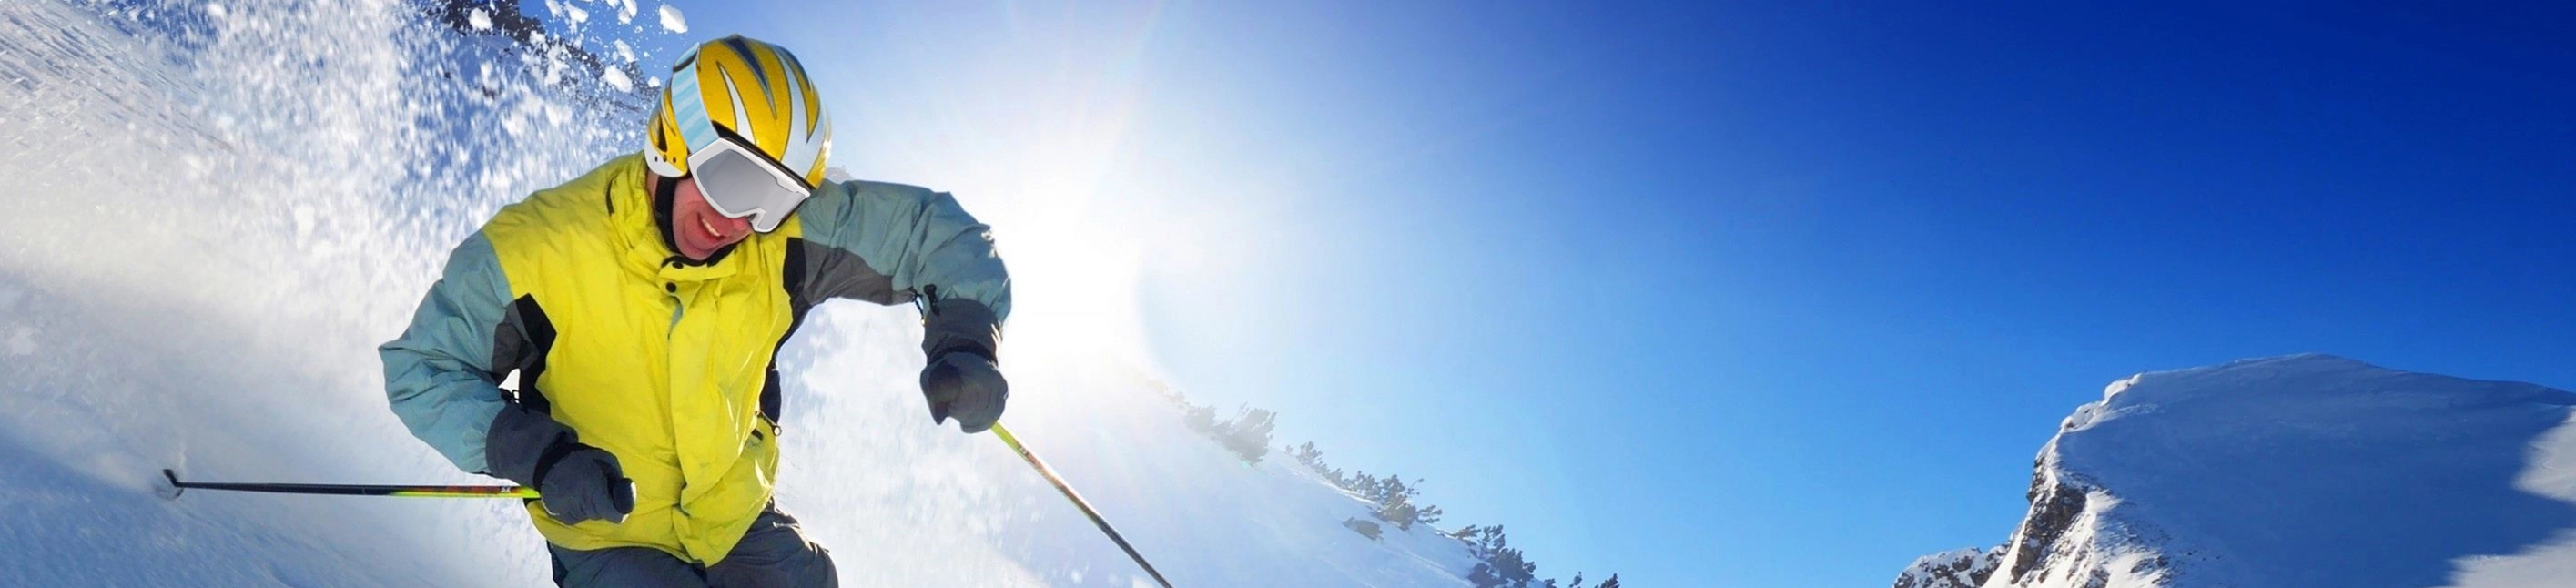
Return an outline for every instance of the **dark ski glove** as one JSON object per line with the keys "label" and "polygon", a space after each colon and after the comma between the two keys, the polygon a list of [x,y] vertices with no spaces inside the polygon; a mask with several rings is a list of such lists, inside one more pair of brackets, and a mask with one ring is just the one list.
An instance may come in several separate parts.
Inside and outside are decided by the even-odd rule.
{"label": "dark ski glove", "polygon": [[925,328],[923,346],[928,362],[919,380],[935,425],[955,417],[965,433],[979,433],[991,428],[1003,412],[1008,396],[1008,384],[997,368],[995,351],[1000,339],[999,317],[982,303],[966,298],[940,298],[936,285],[928,285],[917,302],[922,306]]}
{"label": "dark ski glove", "polygon": [[935,357],[921,375],[921,383],[934,423],[943,423],[950,418],[955,418],[965,433],[978,433],[989,429],[1003,413],[1008,396],[1008,384],[994,362],[972,353],[952,352]]}
{"label": "dark ski glove", "polygon": [[598,448],[575,444],[577,447],[544,469],[538,489],[541,496],[541,503],[551,516],[567,524],[576,524],[592,520],[606,520],[612,523],[621,523],[634,508],[633,482],[623,476],[622,469],[613,455]]}
{"label": "dark ski glove", "polygon": [[538,489],[544,509],[561,523],[574,524],[592,520],[606,520],[618,524],[633,509],[633,483],[625,477],[614,455],[595,447],[579,443],[573,431],[547,416],[514,403],[497,414],[486,436],[487,473]]}

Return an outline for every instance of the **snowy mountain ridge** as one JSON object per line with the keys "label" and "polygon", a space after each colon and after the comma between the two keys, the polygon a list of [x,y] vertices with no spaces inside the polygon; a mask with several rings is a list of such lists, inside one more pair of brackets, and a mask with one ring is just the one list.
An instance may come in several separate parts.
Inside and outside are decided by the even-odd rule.
{"label": "snowy mountain ridge", "polygon": [[1895,581],[1896,588],[2501,587],[2565,586],[2576,569],[2576,475],[2576,427],[2568,427],[2576,394],[2526,383],[2479,381],[2387,369],[2340,357],[2305,354],[2135,375],[2108,385],[2101,400],[2078,407],[2036,458],[2026,517],[2004,544],[1993,548],[1957,550],[1918,558]]}

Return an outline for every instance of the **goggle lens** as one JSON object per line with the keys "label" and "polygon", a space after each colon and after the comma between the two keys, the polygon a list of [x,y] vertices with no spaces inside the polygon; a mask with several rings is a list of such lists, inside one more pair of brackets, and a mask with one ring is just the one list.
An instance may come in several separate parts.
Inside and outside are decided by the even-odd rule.
{"label": "goggle lens", "polygon": [[691,174],[696,178],[699,189],[713,209],[731,219],[757,215],[752,220],[753,229],[763,233],[772,232],[811,192],[776,168],[755,159],[740,148],[727,142],[718,142],[704,160],[692,164]]}

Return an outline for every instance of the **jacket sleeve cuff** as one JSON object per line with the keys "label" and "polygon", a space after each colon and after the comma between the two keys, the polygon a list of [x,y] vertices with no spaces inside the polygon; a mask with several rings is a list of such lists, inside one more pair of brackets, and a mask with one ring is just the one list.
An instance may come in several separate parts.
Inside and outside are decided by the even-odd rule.
{"label": "jacket sleeve cuff", "polygon": [[517,404],[511,404],[503,408],[495,417],[489,428],[485,445],[488,474],[532,487],[537,485],[546,465],[575,447],[575,436],[569,429],[546,415]]}
{"label": "jacket sleeve cuff", "polygon": [[934,360],[948,353],[969,353],[998,364],[1000,334],[999,318],[990,308],[972,299],[952,298],[930,302],[932,313],[925,320],[923,349],[927,358]]}

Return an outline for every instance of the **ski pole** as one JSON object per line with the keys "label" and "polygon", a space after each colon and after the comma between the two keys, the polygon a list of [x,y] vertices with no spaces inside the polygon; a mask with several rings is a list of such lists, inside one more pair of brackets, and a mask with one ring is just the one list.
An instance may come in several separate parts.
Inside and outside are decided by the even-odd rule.
{"label": "ski pole", "polygon": [[186,489],[199,489],[294,494],[417,497],[442,498],[510,498],[533,499],[539,497],[535,489],[517,486],[407,485],[286,484],[260,483],[184,482],[178,479],[173,470],[163,469],[165,477],[175,489],[171,497],[175,498]]}
{"label": "ski pole", "polygon": [[1120,548],[1145,570],[1163,588],[1174,587],[1152,566],[1085,500],[1048,466],[1026,448],[1000,422],[995,422],[991,428],[994,433],[1075,505]]}

